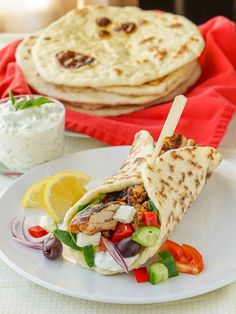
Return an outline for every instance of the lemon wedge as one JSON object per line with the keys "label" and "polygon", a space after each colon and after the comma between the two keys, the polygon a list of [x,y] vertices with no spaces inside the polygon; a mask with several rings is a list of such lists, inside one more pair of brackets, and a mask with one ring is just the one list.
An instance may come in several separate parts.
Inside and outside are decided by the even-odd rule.
{"label": "lemon wedge", "polygon": [[23,197],[21,204],[23,208],[43,208],[44,204],[44,192],[46,184],[47,183],[49,178],[45,178],[45,179],[39,181],[30,186],[27,190]]}
{"label": "lemon wedge", "polygon": [[79,171],[62,171],[49,178],[46,183],[43,195],[44,201],[43,207],[54,221],[58,223],[62,221],[68,209],[78,201],[87,191],[84,186],[89,182],[90,176]]}

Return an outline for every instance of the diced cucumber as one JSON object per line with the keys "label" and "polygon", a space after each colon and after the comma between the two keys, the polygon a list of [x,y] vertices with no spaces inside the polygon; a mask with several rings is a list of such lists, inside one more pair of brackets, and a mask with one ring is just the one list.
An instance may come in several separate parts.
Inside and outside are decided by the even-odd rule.
{"label": "diced cucumber", "polygon": [[146,226],[138,229],[134,232],[131,238],[134,241],[142,245],[143,246],[148,247],[154,245],[158,239],[160,234],[160,230],[158,227],[152,226]]}
{"label": "diced cucumber", "polygon": [[163,281],[166,281],[168,278],[168,271],[167,267],[163,264],[159,262],[155,262],[157,263],[152,263],[149,267],[149,280],[151,284],[155,285]]}
{"label": "diced cucumber", "polygon": [[56,223],[54,222],[52,222],[50,223],[45,226],[44,225],[44,229],[45,229],[50,233],[54,233],[54,231],[58,229],[58,227]]}
{"label": "diced cucumber", "polygon": [[160,262],[164,264],[167,267],[168,271],[169,277],[173,277],[178,275],[179,273],[174,259],[172,255],[169,251],[161,251],[163,252],[159,252],[160,260]]}
{"label": "diced cucumber", "polygon": [[95,256],[94,249],[92,245],[87,245],[82,248],[83,252],[84,260],[85,258],[86,263],[89,267],[93,267],[94,265],[94,260]]}

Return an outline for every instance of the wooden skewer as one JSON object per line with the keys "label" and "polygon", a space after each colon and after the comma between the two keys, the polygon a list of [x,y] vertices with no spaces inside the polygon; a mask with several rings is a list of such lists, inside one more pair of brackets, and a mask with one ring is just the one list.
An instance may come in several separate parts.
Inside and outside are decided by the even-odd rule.
{"label": "wooden skewer", "polygon": [[170,110],[166,120],[159,137],[154,150],[151,158],[151,162],[153,162],[159,155],[164,141],[166,137],[169,137],[173,135],[178,123],[186,104],[187,100],[186,96],[180,95],[176,96]]}
{"label": "wooden skewer", "polygon": [[77,8],[82,9],[85,5],[85,1],[83,0],[77,0]]}

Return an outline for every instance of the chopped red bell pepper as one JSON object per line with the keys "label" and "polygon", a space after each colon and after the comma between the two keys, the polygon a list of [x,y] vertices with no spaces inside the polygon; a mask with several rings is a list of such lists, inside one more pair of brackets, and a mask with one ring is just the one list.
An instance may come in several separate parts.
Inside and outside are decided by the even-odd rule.
{"label": "chopped red bell pepper", "polygon": [[148,272],[146,267],[141,267],[143,268],[135,269],[133,271],[134,275],[136,279],[136,280],[138,283],[147,282],[149,281],[149,277]]}
{"label": "chopped red bell pepper", "polygon": [[35,238],[39,238],[44,236],[49,233],[43,228],[39,226],[33,226],[28,229],[28,230],[31,236]]}
{"label": "chopped red bell pepper", "polygon": [[123,239],[124,238],[126,238],[132,235],[134,231],[134,230],[131,224],[118,223],[114,232],[110,240],[111,242],[116,243]]}
{"label": "chopped red bell pepper", "polygon": [[157,216],[157,213],[152,211],[153,212],[144,212],[143,215],[144,222],[146,226],[153,226],[160,227],[160,223]]}
{"label": "chopped red bell pepper", "polygon": [[203,270],[204,266],[202,255],[194,248],[190,245],[184,244],[181,246],[174,242],[169,240],[167,240],[162,246],[159,251],[163,251],[165,250],[170,251],[174,258],[179,272],[181,273],[185,273],[197,275],[198,274]]}

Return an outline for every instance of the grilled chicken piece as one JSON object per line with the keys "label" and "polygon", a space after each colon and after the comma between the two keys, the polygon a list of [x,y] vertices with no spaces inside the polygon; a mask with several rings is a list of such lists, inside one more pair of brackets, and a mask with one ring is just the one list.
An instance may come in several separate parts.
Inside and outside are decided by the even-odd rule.
{"label": "grilled chicken piece", "polygon": [[120,191],[111,192],[106,195],[105,200],[106,204],[108,202],[115,201],[124,202],[126,200],[128,193],[128,188],[127,188],[125,189],[124,189]]}
{"label": "grilled chicken piece", "polygon": [[145,201],[143,204],[138,206],[136,213],[133,220],[131,224],[132,224],[133,227],[136,231],[142,224],[143,226],[143,213],[148,211],[148,201]]}
{"label": "grilled chicken piece", "polygon": [[136,207],[140,207],[136,205],[138,205],[142,204],[147,198],[148,196],[146,191],[143,185],[142,184],[140,185],[135,185],[128,188],[128,192],[127,201],[128,205],[130,205]]}
{"label": "grilled chicken piece", "polygon": [[[75,233],[82,232],[89,235],[92,235],[98,232],[104,232],[108,238],[108,231],[114,230],[117,224],[117,221],[113,220],[113,217],[120,205],[125,205],[127,204],[133,206],[138,210],[141,208],[143,203],[147,200],[148,196],[143,185],[135,185],[128,188],[118,192],[109,193],[107,197],[107,202],[89,206],[88,208],[83,210],[76,215],[72,220],[70,224],[70,232]],[[138,225],[141,220],[141,215],[138,219]]]}
{"label": "grilled chicken piece", "polygon": [[110,239],[112,235],[112,230],[113,232],[112,228],[111,230],[102,231],[102,236],[106,238]]}
{"label": "grilled chicken piece", "polygon": [[189,139],[188,140],[182,135],[174,135],[170,137],[166,137],[163,144],[160,154],[161,155],[167,151],[172,149],[176,149],[182,147],[193,146],[197,144],[193,141],[195,140]]}
{"label": "grilled chicken piece", "polygon": [[92,206],[78,213],[72,220],[70,224],[70,232],[75,233],[82,232],[89,235],[92,235],[98,232],[106,231],[115,228],[117,224],[117,221],[113,220],[113,217],[120,205],[125,204],[121,202],[109,202],[107,203],[103,203]]}

